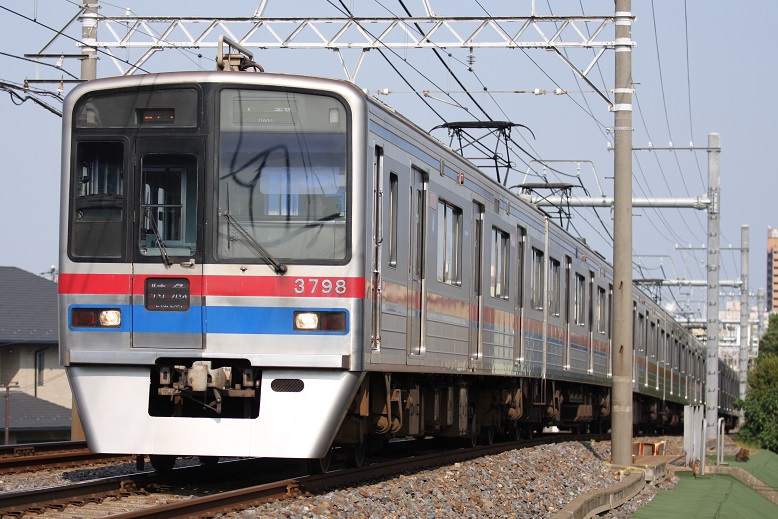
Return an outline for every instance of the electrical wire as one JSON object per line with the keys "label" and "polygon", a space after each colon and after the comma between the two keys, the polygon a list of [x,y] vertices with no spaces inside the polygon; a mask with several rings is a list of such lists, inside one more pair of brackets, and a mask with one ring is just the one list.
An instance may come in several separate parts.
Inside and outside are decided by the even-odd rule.
{"label": "electrical wire", "polygon": [[[651,7],[652,19],[655,41],[656,55],[661,94],[667,130],[671,145],[673,140],[669,119],[669,111],[667,106],[666,93],[663,76],[663,71],[658,34],[657,23],[654,0],[651,0]],[[673,155],[679,172],[679,176],[687,196],[691,196],[677,153]],[[704,226],[696,214],[695,218],[703,232],[705,232]],[[687,227],[689,226],[685,219],[681,219]],[[687,56],[687,78],[688,76],[688,54]],[[689,228],[690,232],[695,233]],[[657,163],[659,163],[658,156]],[[664,178],[664,171],[662,172]]]}
{"label": "electrical wire", "polygon": [[[689,114],[690,140],[690,144],[693,143],[694,133],[693,119],[692,100],[691,75],[690,70],[690,48],[689,41],[688,18],[688,9],[687,0],[684,0],[684,16],[685,38],[686,63],[687,81],[687,90]],[[698,173],[699,173],[701,183],[704,187],[706,184],[699,162],[700,161],[696,161]]]}
{"label": "electrical wire", "polygon": [[[596,116],[595,116],[586,96],[581,95],[583,103],[586,105],[586,110],[589,115],[596,120]],[[571,72],[579,90],[581,89],[581,86],[579,77],[576,73],[571,71]],[[548,6],[549,12],[552,16],[554,15],[553,10],[550,3],[550,0],[546,0]],[[569,62],[569,55],[566,49],[563,49],[563,53]],[[555,25],[556,29],[559,30],[559,26],[556,22]],[[607,93],[607,87],[605,90]]]}
{"label": "electrical wire", "polygon": [[[188,49],[175,47],[175,50],[179,51],[184,57],[194,64],[200,69],[202,69],[201,64],[192,57],[186,55],[189,54],[198,58],[204,57],[201,53],[197,53]],[[150,33],[144,30],[136,29],[136,33],[168,43],[168,40],[160,38],[161,34],[157,32]],[[119,9],[124,10],[135,15],[135,13],[129,8],[106,2],[101,2],[101,5],[107,5]],[[96,16],[104,20],[115,20],[117,19],[97,13]],[[79,8],[82,8],[82,4],[71,0],[67,0],[65,1]],[[117,58],[108,51],[107,54],[113,58]],[[122,24],[129,28],[129,22],[127,22]],[[129,64],[129,60],[124,62]],[[119,21],[118,23],[123,23]]]}
{"label": "electrical wire", "polygon": [[[388,58],[384,53],[382,49],[378,49],[380,54],[412,91],[416,90],[409,81]],[[404,62],[431,84],[440,89],[438,85],[406,60],[400,57],[398,53],[387,46],[387,49]],[[333,0],[327,0],[328,3],[343,14],[353,19],[354,17],[349,9],[345,5],[344,0],[339,0],[342,9],[335,5]],[[444,122],[447,120],[437,111],[430,104],[421,94],[417,93],[417,97],[437,116]],[[378,39],[364,27],[360,25],[363,30],[372,37]]]}
{"label": "electrical wire", "polygon": [[[0,5],[0,8],[12,14],[42,27],[57,34],[57,35],[73,41],[81,45],[82,41],[66,34],[45,24],[2,5]],[[134,65],[128,61],[118,58],[103,50],[95,47],[92,47],[95,52],[105,55],[113,59],[115,59],[131,66]],[[148,71],[140,67],[136,68],[142,72],[148,73]]]}
{"label": "electrical wire", "polygon": [[[646,132],[650,140],[650,133],[646,124],[640,102],[640,97],[636,91],[633,97],[638,112]],[[673,191],[671,187],[666,174],[657,154],[653,154],[662,178],[669,193]],[[684,225],[688,230],[692,236],[697,236],[681,213],[680,209],[676,209]],[[674,231],[670,231],[676,236],[680,242],[685,242],[688,240],[681,239]],[[652,197],[654,197],[652,190],[648,187],[648,194]],[[705,231],[698,218],[697,220],[704,233]],[[641,173],[645,180],[646,176],[641,167]],[[673,153],[677,162],[677,155],[674,151]],[[647,180],[647,186],[651,185]],[[690,196],[688,190],[687,191],[687,196]],[[633,155],[637,158],[637,154]],[[668,223],[668,230],[670,227]]]}
{"label": "electrical wire", "polygon": [[[434,54],[461,88],[466,89],[458,77],[445,62],[439,54],[438,50],[433,48]],[[469,91],[465,91],[469,98],[484,115],[489,121],[493,120],[486,111],[475,99]],[[426,37],[426,34],[421,29],[418,23],[414,23],[415,27],[422,37]],[[400,4],[408,16],[412,16],[402,0],[398,0]]]}
{"label": "electrical wire", "polygon": [[[439,49],[432,49],[436,51],[435,53],[439,60],[443,63],[447,70],[452,76],[468,96],[476,105],[487,118],[491,121],[493,120],[481,105],[477,103],[470,92],[459,79],[457,75],[453,71],[442,59],[437,51]],[[514,140],[510,138],[510,142],[533,160],[540,162],[542,162],[542,160],[535,157],[537,153],[533,148],[534,155],[530,153],[520,145]],[[483,83],[477,76],[477,74],[474,74],[477,79],[482,86],[484,90],[490,97],[495,104],[508,119],[508,117],[497,102],[489,91]],[[396,14],[394,13],[387,7],[378,0],[373,0],[378,4],[386,10],[396,18],[398,18]],[[343,9],[338,9],[343,13],[353,17],[351,13],[341,0],[340,2]],[[407,63],[424,77],[428,81],[434,84],[432,81],[414,67],[407,62],[407,60],[402,60]],[[416,23],[416,28],[420,36],[424,38],[425,34],[421,29]],[[529,168],[529,164],[521,156],[517,154],[517,158]],[[401,0],[400,2],[409,17],[411,17],[411,14],[405,5]],[[486,151],[489,153],[487,155],[493,153],[492,150],[488,150],[484,147],[481,151]],[[467,108],[462,106],[461,104],[457,103],[457,107],[458,106],[470,112]],[[508,165],[508,171],[516,170]],[[465,64],[456,58],[453,58],[463,65]],[[454,56],[450,53],[448,53],[449,58]],[[455,101],[449,94],[447,95],[454,101]],[[405,78],[403,78],[406,82],[406,84],[409,84]],[[332,1],[328,2],[332,5]],[[470,72],[474,72],[471,68]],[[333,5],[336,9],[338,7]],[[478,145],[481,146],[480,142]]]}
{"label": "electrical wire", "polygon": [[37,97],[38,96],[50,96],[62,101],[61,97],[50,92],[42,90],[37,90],[10,82],[0,80],[0,90],[9,94],[13,103],[18,106],[29,100],[60,117],[62,116],[62,112]]}
{"label": "electrical wire", "polygon": [[31,62],[36,64],[50,67],[62,71],[62,73],[67,75],[74,79],[79,79],[78,77],[58,66],[48,63],[37,60],[35,60],[25,57],[19,56],[12,54],[0,51],[0,55],[24,61]]}

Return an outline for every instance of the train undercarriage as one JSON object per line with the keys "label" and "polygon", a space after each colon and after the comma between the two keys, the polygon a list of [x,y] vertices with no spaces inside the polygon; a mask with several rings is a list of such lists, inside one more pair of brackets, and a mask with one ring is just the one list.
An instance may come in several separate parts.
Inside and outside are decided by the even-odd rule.
{"label": "train undercarriage", "polygon": [[[317,472],[327,471],[334,447],[341,452],[348,466],[361,466],[369,450],[393,440],[416,438],[448,438],[473,446],[479,443],[491,444],[496,438],[511,439],[529,438],[547,428],[574,433],[605,433],[611,428],[611,388],[566,381],[530,378],[367,372],[363,378],[347,410],[330,448],[323,458],[311,460],[311,468]],[[151,416],[173,416],[197,418],[215,417],[255,419],[261,411],[261,370],[244,364],[169,359],[152,370],[148,411]],[[676,433],[681,430],[682,405],[636,393],[633,404],[634,434]],[[176,458],[157,454],[151,458],[156,469],[169,470]],[[274,381],[273,391],[278,391],[279,381]],[[214,462],[214,457],[204,457],[204,462]]]}

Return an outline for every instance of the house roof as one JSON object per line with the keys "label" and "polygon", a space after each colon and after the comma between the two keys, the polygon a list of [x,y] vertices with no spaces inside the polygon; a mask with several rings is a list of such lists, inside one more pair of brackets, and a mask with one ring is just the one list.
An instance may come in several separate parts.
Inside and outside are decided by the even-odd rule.
{"label": "house roof", "polygon": [[14,267],[0,267],[0,344],[5,343],[58,343],[58,315],[57,284],[39,276]]}
{"label": "house roof", "polygon": [[[72,413],[71,409],[46,401],[24,392],[12,390],[9,395],[8,410],[10,415],[9,420],[9,430],[50,429],[63,429],[70,428],[72,419]],[[0,429],[5,428],[5,413],[0,413]],[[0,392],[0,399],[5,407],[5,392]]]}

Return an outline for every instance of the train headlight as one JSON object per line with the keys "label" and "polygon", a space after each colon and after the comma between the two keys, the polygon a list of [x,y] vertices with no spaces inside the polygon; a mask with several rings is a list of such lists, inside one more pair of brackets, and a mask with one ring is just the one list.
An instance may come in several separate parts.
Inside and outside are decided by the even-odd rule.
{"label": "train headlight", "polygon": [[317,312],[295,312],[294,317],[294,329],[297,331],[314,331],[337,332],[346,332],[346,312],[340,311],[319,311]]}
{"label": "train headlight", "polygon": [[295,312],[295,330],[318,330],[319,322],[319,317],[317,313],[313,312]]}
{"label": "train headlight", "polygon": [[71,326],[75,328],[98,328],[102,327],[117,328],[121,326],[121,310],[113,308],[112,309],[98,308],[73,308],[71,312]]}
{"label": "train headlight", "polygon": [[100,310],[99,319],[100,326],[113,327],[117,327],[121,326],[121,314],[120,310],[116,309]]}

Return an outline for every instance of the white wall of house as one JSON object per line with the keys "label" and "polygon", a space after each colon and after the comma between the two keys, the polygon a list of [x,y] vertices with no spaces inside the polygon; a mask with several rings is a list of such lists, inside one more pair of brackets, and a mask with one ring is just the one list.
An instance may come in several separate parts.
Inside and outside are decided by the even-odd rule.
{"label": "white wall of house", "polygon": [[0,345],[0,382],[3,386],[10,385],[16,390],[69,409],[72,407],[72,396],[64,368],[59,364],[58,348],[56,344],[43,345],[37,344],[25,344],[9,345]]}

